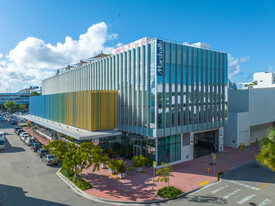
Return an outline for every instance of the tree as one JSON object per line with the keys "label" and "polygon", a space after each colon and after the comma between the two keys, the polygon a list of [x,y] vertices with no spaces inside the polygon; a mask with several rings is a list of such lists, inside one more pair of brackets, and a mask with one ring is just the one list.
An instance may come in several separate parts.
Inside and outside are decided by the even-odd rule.
{"label": "tree", "polygon": [[11,101],[8,101],[4,103],[5,108],[9,111],[12,112],[13,109],[16,109],[17,105],[17,104]]}
{"label": "tree", "polygon": [[31,96],[37,96],[41,95],[37,92],[35,91],[31,93]]}
{"label": "tree", "polygon": [[261,149],[259,154],[257,155],[256,156],[256,160],[261,164],[265,166],[266,166],[273,171],[275,171],[275,128],[273,127],[271,127],[268,131],[267,136],[262,139],[261,142]]}
{"label": "tree", "polygon": [[170,179],[171,176],[175,176],[173,174],[173,170],[171,166],[170,165],[166,163],[164,163],[160,164],[164,166],[164,167],[160,169],[159,168],[156,172],[156,174],[159,174],[160,172],[160,177],[157,178],[157,181],[163,182],[167,182],[168,183],[168,187],[169,187],[169,183]]}
{"label": "tree", "polygon": [[24,110],[26,109],[26,105],[19,105],[19,109],[23,111]]}
{"label": "tree", "polygon": [[56,140],[52,142],[49,142],[49,145],[43,147],[46,148],[44,149],[50,150],[59,161],[62,161],[62,168],[65,168],[74,171],[74,180],[75,180],[78,174],[84,169],[93,166],[93,171],[98,170],[100,166],[100,163],[103,157],[103,151],[100,147],[93,144],[93,142],[87,142],[83,143],[79,146],[78,146],[73,143],[68,143],[64,141],[60,140]]}

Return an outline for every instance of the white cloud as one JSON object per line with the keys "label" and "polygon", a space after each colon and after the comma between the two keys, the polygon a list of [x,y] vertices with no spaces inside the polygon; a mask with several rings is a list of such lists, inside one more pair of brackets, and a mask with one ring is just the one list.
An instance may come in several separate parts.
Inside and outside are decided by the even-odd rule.
{"label": "white cloud", "polygon": [[3,56],[4,55],[0,53],[0,60]]}
{"label": "white cloud", "polygon": [[271,67],[269,67],[267,71],[269,72],[273,72],[273,68]]}
{"label": "white cloud", "polygon": [[228,75],[229,79],[233,78],[235,76],[239,73],[240,73],[241,69],[240,65],[243,63],[247,62],[250,58],[250,57],[246,56],[248,57],[234,58],[230,55],[232,54],[228,54]]}
{"label": "white cloud", "polygon": [[[61,68],[69,64],[78,63],[81,59],[85,59],[97,55],[102,51],[109,54],[114,47],[106,47],[105,45],[106,41],[115,40],[118,38],[118,34],[107,34],[107,25],[103,22],[100,23],[95,24],[88,28],[87,32],[79,36],[78,40],[75,40],[68,36],[66,36],[63,43],[59,42],[55,45],[53,45],[35,37],[29,37],[18,43],[16,47],[10,51],[6,56],[5,54],[6,59],[0,61],[0,92],[4,92],[8,90],[17,91],[27,85],[39,85],[43,79],[53,76],[55,73],[54,69]],[[3,56],[0,52],[0,60]]]}

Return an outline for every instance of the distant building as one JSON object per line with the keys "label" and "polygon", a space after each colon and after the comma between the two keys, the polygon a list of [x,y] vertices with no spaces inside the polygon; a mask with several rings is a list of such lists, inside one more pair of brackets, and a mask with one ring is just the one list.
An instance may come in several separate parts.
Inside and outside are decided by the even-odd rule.
{"label": "distant building", "polygon": [[254,82],[258,85],[254,85],[253,88],[268,88],[275,87],[275,72],[258,72],[253,74],[253,82]]}
{"label": "distant building", "polygon": [[19,93],[29,93],[36,92],[40,94],[41,94],[41,86],[30,86],[28,87],[27,87],[19,91]]}
{"label": "distant building", "polygon": [[4,107],[4,103],[8,101],[11,101],[19,105],[26,105],[28,109],[29,102],[29,98],[31,94],[29,93],[0,93],[0,108],[3,108]]}
{"label": "distant building", "polygon": [[237,90],[228,90],[228,124],[225,128],[225,146],[236,148],[238,148],[241,143],[246,146],[248,146],[250,142],[255,142],[261,140],[265,136],[268,129],[272,126],[274,126],[275,120],[275,111],[274,107],[275,97],[275,88],[265,88],[261,89]]}
{"label": "distant building", "polygon": [[239,82],[241,83],[237,83],[237,89],[240,90],[245,90],[250,89],[250,86],[254,83],[252,82]]}

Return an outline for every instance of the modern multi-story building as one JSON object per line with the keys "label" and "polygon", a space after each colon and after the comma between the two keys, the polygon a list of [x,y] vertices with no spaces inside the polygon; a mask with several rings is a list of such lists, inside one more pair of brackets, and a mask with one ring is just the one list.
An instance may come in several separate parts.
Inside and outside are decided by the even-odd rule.
{"label": "modern multi-story building", "polygon": [[0,93],[0,108],[3,108],[4,103],[8,101],[11,101],[19,105],[24,105],[28,106],[29,104],[29,100],[30,94],[28,93]]}
{"label": "modern multi-story building", "polygon": [[[117,115],[115,116],[116,126],[111,126],[107,129],[116,128],[123,132],[124,139],[133,142],[133,154],[150,153],[159,165],[161,162],[174,163],[185,161],[209,153],[223,150],[223,131],[226,121],[227,95],[228,63],[227,53],[212,50],[208,44],[198,43],[192,45],[172,42],[156,38],[144,38],[116,49],[110,55],[100,57],[92,61],[54,76],[42,82],[42,96],[33,98],[33,99],[54,98],[58,95],[64,95],[84,91],[88,93],[101,90],[113,92],[117,91],[118,99],[113,103],[117,108]],[[34,109],[34,101],[30,100],[30,114],[46,118],[38,112],[42,107]],[[65,107],[66,103],[59,98],[54,106],[60,108]],[[85,121],[91,122],[90,117],[83,113]],[[43,101],[43,105],[50,108],[49,101]],[[72,95],[71,103],[75,101],[76,95]],[[81,106],[74,109],[85,107],[83,100]]]}
{"label": "modern multi-story building", "polygon": [[38,92],[36,93],[41,94],[41,86],[30,86],[28,87],[27,87],[19,91],[19,93],[27,93]]}

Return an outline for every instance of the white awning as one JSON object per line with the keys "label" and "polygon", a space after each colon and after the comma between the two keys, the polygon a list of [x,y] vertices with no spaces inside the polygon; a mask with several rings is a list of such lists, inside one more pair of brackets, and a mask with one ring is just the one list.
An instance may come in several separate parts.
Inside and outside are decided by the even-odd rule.
{"label": "white awning", "polygon": [[116,130],[108,130],[94,131],[90,131],[78,128],[60,123],[56,122],[46,119],[31,115],[18,115],[22,118],[27,119],[35,123],[63,134],[68,135],[78,140],[94,140],[99,138],[106,137],[121,135],[122,134],[120,131]]}

